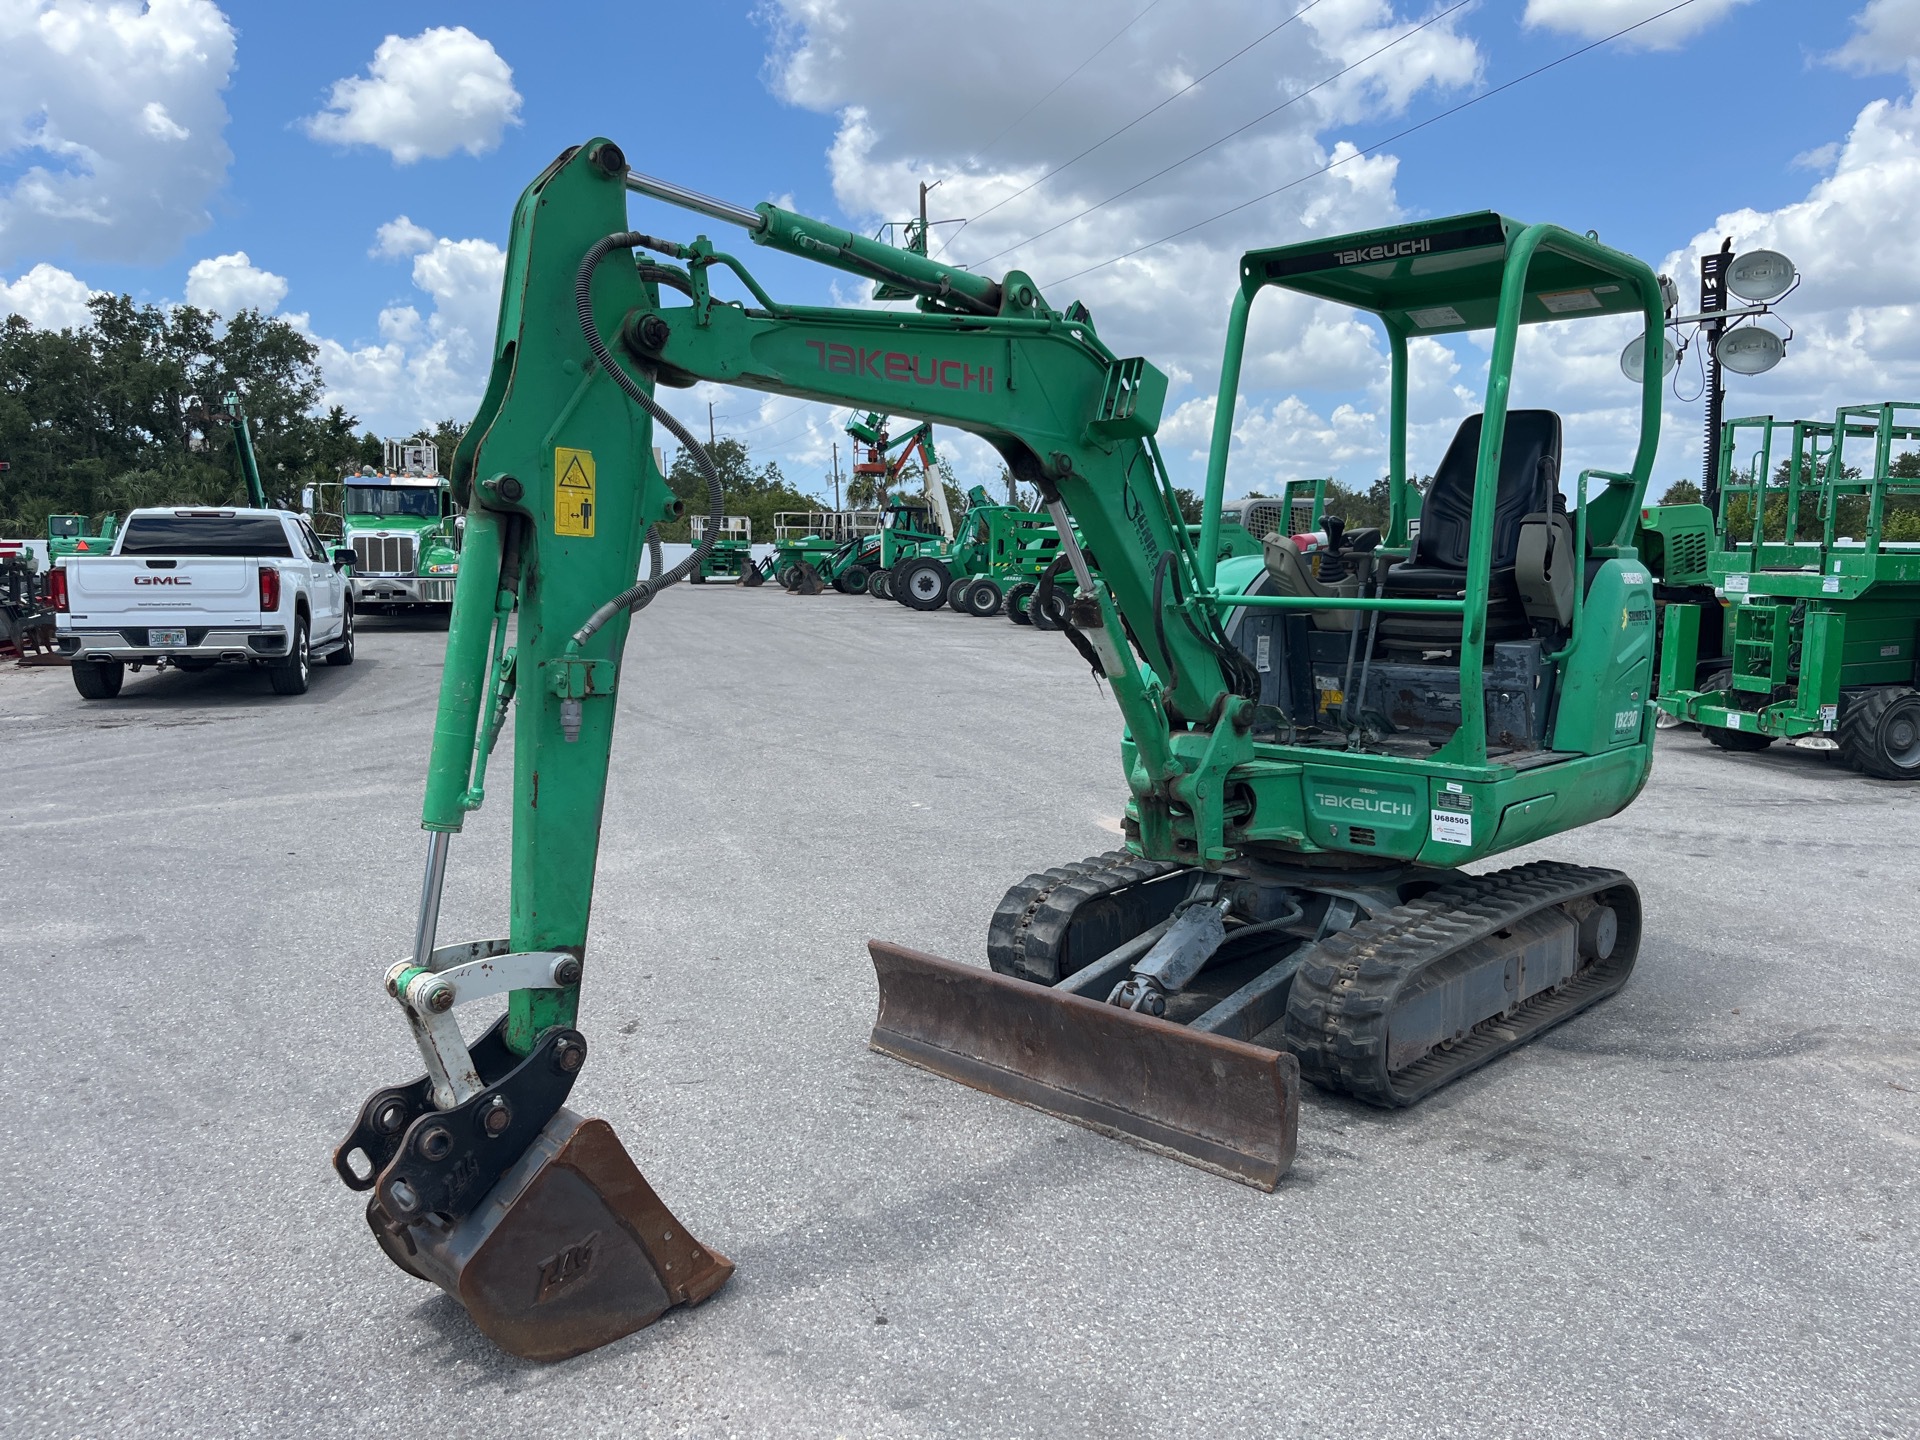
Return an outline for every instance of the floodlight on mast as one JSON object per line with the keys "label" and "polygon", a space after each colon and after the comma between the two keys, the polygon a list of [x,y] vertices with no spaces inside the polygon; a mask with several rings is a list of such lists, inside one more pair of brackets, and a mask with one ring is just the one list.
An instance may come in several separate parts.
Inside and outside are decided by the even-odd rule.
{"label": "floodlight on mast", "polygon": [[[1785,337],[1759,324],[1759,317],[1774,314],[1776,304],[1797,289],[1802,277],[1791,260],[1778,250],[1758,249],[1735,255],[1729,238],[1718,251],[1702,256],[1700,314],[1678,316],[1678,287],[1667,277],[1659,277],[1666,304],[1666,327],[1681,338],[1677,347],[1669,341],[1663,348],[1663,374],[1671,374],[1695,338],[1702,341],[1706,352],[1706,413],[1702,496],[1709,505],[1717,504],[1721,412],[1724,402],[1722,371],[1743,375],[1762,375],[1781,361],[1792,338],[1791,326]],[[1644,380],[1647,335],[1641,334],[1621,352],[1622,372],[1636,385]],[[1730,308],[1729,294],[1746,304]]]}

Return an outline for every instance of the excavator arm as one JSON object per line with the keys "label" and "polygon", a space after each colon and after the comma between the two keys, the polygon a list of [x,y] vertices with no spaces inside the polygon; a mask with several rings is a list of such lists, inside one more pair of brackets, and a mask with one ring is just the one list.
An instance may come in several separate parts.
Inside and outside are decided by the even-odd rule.
{"label": "excavator arm", "polygon": [[[692,1241],[646,1188],[607,1127],[566,1110],[564,1099],[589,1050],[577,1019],[614,720],[632,614],[700,562],[699,551],[667,574],[636,582],[648,528],[675,518],[681,507],[651,459],[658,426],[705,464],[705,450],[652,398],[656,385],[713,381],[953,425],[984,437],[1098,557],[1099,582],[1077,554],[1085,630],[1138,748],[1134,785],[1146,847],[1190,855],[1221,828],[1220,791],[1231,757],[1250,753],[1231,655],[1212,612],[1191,604],[1202,570],[1152,444],[1166,380],[1143,360],[1115,358],[1084,316],[1053,313],[1023,275],[994,284],[768,206],[746,213],[754,238],[923,296],[917,313],[778,305],[738,261],[699,238],[684,244],[631,233],[624,212],[632,178],[617,147],[602,139],[563,155],[525,191],[514,213],[492,370],[481,408],[454,455],[450,480],[468,515],[423,809],[429,845],[414,951],[386,975],[427,1064],[423,1079],[370,1096],[334,1160],[348,1186],[369,1191],[368,1222],[391,1259],[461,1298],[482,1329],[514,1353],[552,1358],[604,1343],[718,1287],[732,1266]],[[442,944],[438,906],[452,839],[486,797],[488,761],[510,709],[514,715],[510,916],[507,936]],[[505,991],[507,1013],[471,1044],[452,1018],[457,1005]],[[709,283],[717,269],[737,276],[755,304],[716,301]],[[709,463],[711,536],[718,534],[722,495]]]}

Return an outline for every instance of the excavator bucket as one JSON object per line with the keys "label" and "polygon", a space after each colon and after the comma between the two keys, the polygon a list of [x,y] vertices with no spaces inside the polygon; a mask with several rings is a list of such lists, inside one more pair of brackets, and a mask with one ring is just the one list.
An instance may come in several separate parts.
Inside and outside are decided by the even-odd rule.
{"label": "excavator bucket", "polygon": [[584,1118],[562,1106],[479,1204],[452,1223],[431,1214],[411,1223],[395,1222],[379,1191],[369,1203],[366,1217],[381,1247],[400,1269],[441,1286],[464,1306],[477,1327],[500,1348],[525,1360],[556,1361],[590,1351],[651,1324],[676,1304],[698,1304],[718,1290],[733,1273],[733,1262],[693,1240],[656,1195],[605,1120]]}
{"label": "excavator bucket", "polygon": [[1264,1190],[1272,1190],[1292,1163],[1297,1143],[1299,1071],[1293,1056],[876,940],[868,945],[878,980],[879,1008],[871,1048],[978,1089],[1121,1138]]}

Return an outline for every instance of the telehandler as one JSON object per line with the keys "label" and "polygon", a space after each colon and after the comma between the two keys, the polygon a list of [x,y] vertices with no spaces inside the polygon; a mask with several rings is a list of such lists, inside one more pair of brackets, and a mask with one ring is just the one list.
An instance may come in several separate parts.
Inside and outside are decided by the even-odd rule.
{"label": "telehandler", "polygon": [[[956,426],[985,438],[1053,516],[1074,577],[1068,630],[1121,709],[1125,848],[1023,878],[990,917],[987,970],[873,941],[880,1004],[872,1046],[926,1068],[1271,1190],[1293,1158],[1301,1080],[1381,1106],[1407,1105],[1620,989],[1640,948],[1639,892],[1624,873],[1550,861],[1471,875],[1462,867],[1617,813],[1637,795],[1651,767],[1651,583],[1629,543],[1657,446],[1662,294],[1647,265],[1579,232],[1476,213],[1247,253],[1237,271],[1198,538],[1188,533],[1155,440],[1168,379],[1144,359],[1114,354],[1082,305],[1054,310],[1027,274],[976,275],[765,203],[748,210],[632,171],[616,144],[599,138],[562,154],[524,192],[513,219],[492,378],[451,470],[470,513],[424,803],[427,861],[413,952],[387,973],[428,1073],[371,1095],[334,1159],[389,1258],[458,1297],[483,1332],[515,1355],[552,1360],[602,1345],[717,1291],[734,1268],[667,1211],[606,1124],[565,1105],[590,1050],[577,1015],[622,655],[632,615],[703,558],[636,582],[643,535],[678,506],[643,458],[663,426],[706,473],[718,533],[719,476],[653,391],[704,380]],[[1218,556],[1227,460],[1250,311],[1270,287],[1339,302],[1377,318],[1390,350],[1390,524],[1340,533],[1345,579],[1326,585],[1283,556]],[[1508,405],[1519,326],[1618,313],[1639,315],[1649,336],[1634,453],[1619,472],[1588,472],[1561,506],[1559,416]],[[443,944],[437,918],[451,838],[483,799],[488,752],[515,704],[511,926],[505,938]],[[915,312],[783,305],[704,235],[684,244],[629,228],[628,190],[745,230],[753,241],[919,296]],[[1492,329],[1486,399],[1437,462],[1417,538],[1408,539],[1408,362],[1412,337]],[[506,1014],[471,1044],[455,1020],[462,1004],[506,992]],[[710,283],[724,270],[745,287],[746,304],[717,298]]]}

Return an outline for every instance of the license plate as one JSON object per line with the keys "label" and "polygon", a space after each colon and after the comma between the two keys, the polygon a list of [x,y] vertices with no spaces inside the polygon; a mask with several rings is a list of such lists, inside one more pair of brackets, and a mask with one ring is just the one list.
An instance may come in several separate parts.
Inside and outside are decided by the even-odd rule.
{"label": "license plate", "polygon": [[155,646],[186,646],[186,630],[178,628],[149,628],[148,633],[149,638],[148,643]]}

